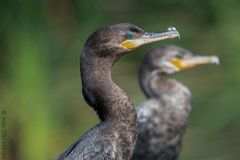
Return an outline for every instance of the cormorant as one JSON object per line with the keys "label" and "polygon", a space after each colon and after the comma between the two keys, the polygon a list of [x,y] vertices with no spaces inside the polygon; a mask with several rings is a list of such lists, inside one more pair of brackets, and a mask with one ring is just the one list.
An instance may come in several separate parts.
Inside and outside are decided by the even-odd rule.
{"label": "cormorant", "polygon": [[140,66],[139,79],[141,88],[148,99],[136,108],[139,122],[139,132],[133,156],[135,160],[176,160],[181,148],[181,140],[186,128],[187,122],[191,109],[191,94],[187,87],[174,79],[166,78],[166,76],[180,71],[189,68],[202,64],[214,63],[219,64],[219,59],[215,56],[198,56],[194,55],[189,51],[173,45],[161,45],[147,52]]}
{"label": "cormorant", "polygon": [[175,28],[170,26],[166,32],[146,32],[142,29],[134,25],[126,23],[122,23],[104,27],[99,29],[90,35],[85,44],[80,57],[80,65],[82,84],[82,90],[84,97],[87,102],[97,113],[101,121],[101,122],[85,134],[76,142],[67,149],[58,159],[63,160],[129,160],[132,156],[138,128],[137,115],[134,107],[126,93],[113,82],[111,76],[111,67],[122,55],[142,45],[153,42],[165,39],[179,37],[179,34]]}

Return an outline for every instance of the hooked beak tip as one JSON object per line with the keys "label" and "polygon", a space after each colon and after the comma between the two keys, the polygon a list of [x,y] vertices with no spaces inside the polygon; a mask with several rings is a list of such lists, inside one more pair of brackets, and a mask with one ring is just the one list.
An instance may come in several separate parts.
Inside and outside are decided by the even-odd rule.
{"label": "hooked beak tip", "polygon": [[178,38],[179,40],[181,38],[179,33]]}
{"label": "hooked beak tip", "polygon": [[215,56],[212,56],[211,58],[211,62],[217,65],[221,64],[220,63],[219,57]]}
{"label": "hooked beak tip", "polygon": [[172,32],[176,32],[176,38],[177,36],[179,40],[180,38],[180,34],[177,30],[176,27],[170,26],[172,27],[168,27],[167,30],[167,31]]}

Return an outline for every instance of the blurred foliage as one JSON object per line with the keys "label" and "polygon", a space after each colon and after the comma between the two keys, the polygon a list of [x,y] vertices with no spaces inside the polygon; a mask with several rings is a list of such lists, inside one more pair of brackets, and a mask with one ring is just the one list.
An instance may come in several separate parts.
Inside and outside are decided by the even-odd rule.
{"label": "blurred foliage", "polygon": [[[0,30],[0,104],[1,110],[7,110],[8,144],[8,160],[18,159],[25,160],[33,160],[54,159],[70,144],[98,122],[97,116],[84,102],[81,92],[79,69],[79,53],[88,35],[97,28],[104,25],[122,22],[130,22],[150,31],[157,31],[162,30],[169,26],[174,26],[181,32],[181,40],[167,40],[161,43],[170,43],[178,45],[200,54],[215,54],[221,57],[221,65],[217,67],[213,65],[209,66],[204,66],[179,73],[175,77],[189,87],[193,95],[193,109],[188,129],[183,142],[184,146],[179,159],[186,160],[237,160],[240,156],[240,102],[239,98],[240,94],[240,44],[240,0],[204,0],[200,1],[196,0],[123,0],[119,1],[113,0],[47,0],[38,1],[26,0],[2,0],[0,4],[1,21]],[[123,57],[113,68],[113,78],[129,95],[136,105],[143,101],[144,97],[139,88],[137,78],[139,62],[145,52],[159,43],[157,43],[142,47]]]}

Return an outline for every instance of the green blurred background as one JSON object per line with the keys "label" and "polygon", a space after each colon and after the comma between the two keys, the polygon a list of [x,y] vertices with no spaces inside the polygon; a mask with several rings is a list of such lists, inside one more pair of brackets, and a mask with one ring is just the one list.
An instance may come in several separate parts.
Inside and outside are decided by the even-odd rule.
{"label": "green blurred background", "polygon": [[193,95],[193,110],[183,144],[183,149],[180,156],[180,160],[239,160],[240,154],[240,34],[240,0],[234,0],[144,0],[140,1],[134,0],[91,0],[6,0],[2,0],[0,8],[1,25],[0,26],[0,108],[7,111],[7,148],[7,160],[47,160],[54,159],[85,132],[99,122],[95,113],[87,106],[82,97],[79,70],[79,55],[85,40],[96,28],[109,24],[124,22],[130,22],[139,26],[148,31],[159,31],[164,30],[169,26],[175,26],[181,34],[181,39],[167,40],[142,47],[123,57],[113,68],[113,80],[125,90],[136,105],[145,99],[139,88],[137,77],[139,63],[145,52],[160,43],[179,45],[190,50],[195,53],[206,54],[217,54],[221,60],[221,66],[209,65],[203,66],[179,73],[174,77],[188,86]]}

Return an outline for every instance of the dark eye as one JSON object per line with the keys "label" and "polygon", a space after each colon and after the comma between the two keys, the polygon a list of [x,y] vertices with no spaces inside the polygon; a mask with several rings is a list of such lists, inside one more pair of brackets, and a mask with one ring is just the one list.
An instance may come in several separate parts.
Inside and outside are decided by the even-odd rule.
{"label": "dark eye", "polygon": [[129,33],[126,35],[127,39],[131,40],[129,39],[133,39],[133,35],[130,33]]}

